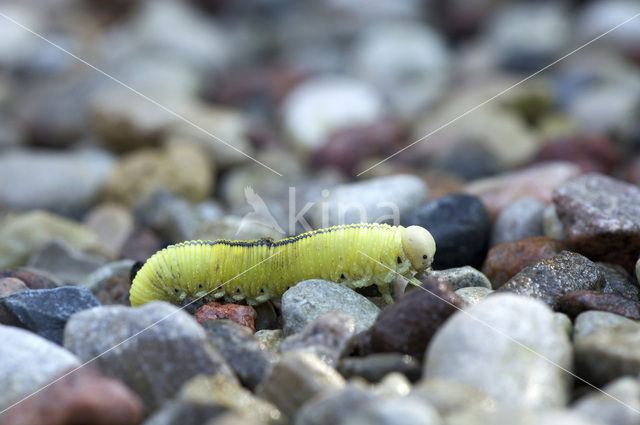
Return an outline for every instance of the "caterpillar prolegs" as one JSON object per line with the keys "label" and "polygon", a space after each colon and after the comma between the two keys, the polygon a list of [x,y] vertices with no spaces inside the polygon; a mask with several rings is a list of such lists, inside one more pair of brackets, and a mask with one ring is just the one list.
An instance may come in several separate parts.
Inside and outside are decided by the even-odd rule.
{"label": "caterpillar prolegs", "polygon": [[160,300],[181,304],[188,300],[204,297],[205,300],[224,298],[234,302],[245,300],[251,306],[281,295],[290,287],[304,280],[316,278],[332,281],[354,289],[375,284],[387,302],[391,302],[390,283],[399,275],[411,279],[418,273],[430,267],[435,253],[435,241],[427,230],[418,226],[405,227],[374,223],[360,223],[320,229],[277,241],[265,239],[246,241],[217,240],[213,241],[189,241],[170,246],[154,254],[137,273],[133,280],[130,292],[131,306],[137,306],[153,300]]}

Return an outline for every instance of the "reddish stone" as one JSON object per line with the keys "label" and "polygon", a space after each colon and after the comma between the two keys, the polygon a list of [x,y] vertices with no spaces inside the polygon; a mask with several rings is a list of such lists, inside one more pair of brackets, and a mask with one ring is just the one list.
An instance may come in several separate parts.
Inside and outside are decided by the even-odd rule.
{"label": "reddish stone", "polygon": [[597,172],[608,173],[620,162],[620,156],[611,140],[602,136],[596,135],[588,137],[579,137],[568,139],[554,140],[544,145],[533,159],[532,163],[544,162],[554,160],[564,160],[572,162],[579,166],[582,172]]}
{"label": "reddish stone", "polygon": [[143,405],[139,397],[121,382],[104,376],[90,367],[83,367],[66,376],[15,406],[6,412],[2,422],[3,425],[57,425],[80,424],[107,425],[132,425],[141,424],[143,417]]}
{"label": "reddish stone", "polygon": [[501,174],[501,175],[475,181],[465,186],[465,192],[481,197],[493,221],[501,211],[518,198],[529,196],[548,204],[551,202],[553,191],[571,178],[576,176],[581,172],[575,164],[561,161],[537,165],[521,170]]}
{"label": "reddish stone", "polygon": [[201,324],[208,320],[228,319],[249,328],[255,333],[255,322],[257,315],[255,309],[249,306],[234,304],[223,304],[216,302],[211,302],[197,309],[195,315],[195,319]]}
{"label": "reddish stone", "polygon": [[49,278],[40,274],[24,269],[10,269],[0,270],[0,278],[15,278],[20,280],[30,289],[53,289],[59,286],[56,282]]}
{"label": "reddish stone", "polygon": [[561,251],[569,249],[568,244],[543,236],[536,236],[515,241],[505,242],[495,246],[489,250],[482,271],[491,282],[494,289],[497,289],[518,273],[525,267],[544,259],[548,259],[558,255]]}
{"label": "reddish stone", "polygon": [[583,311],[592,310],[602,311],[614,313],[634,320],[640,320],[640,307],[636,301],[614,294],[607,293],[607,294],[597,291],[582,290],[584,291],[576,291],[565,294],[559,301],[558,311],[565,313],[570,317],[574,318]]}
{"label": "reddish stone", "polygon": [[15,278],[7,277],[9,278],[0,278],[0,298],[8,296],[15,293],[29,289],[22,280]]}

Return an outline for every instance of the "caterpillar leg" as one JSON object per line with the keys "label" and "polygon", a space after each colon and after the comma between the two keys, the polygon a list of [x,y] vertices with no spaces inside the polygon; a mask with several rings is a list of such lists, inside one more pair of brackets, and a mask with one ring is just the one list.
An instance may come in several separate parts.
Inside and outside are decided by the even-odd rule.
{"label": "caterpillar leg", "polygon": [[391,293],[391,285],[387,283],[383,283],[377,286],[377,287],[384,301],[388,304],[393,304],[394,300]]}

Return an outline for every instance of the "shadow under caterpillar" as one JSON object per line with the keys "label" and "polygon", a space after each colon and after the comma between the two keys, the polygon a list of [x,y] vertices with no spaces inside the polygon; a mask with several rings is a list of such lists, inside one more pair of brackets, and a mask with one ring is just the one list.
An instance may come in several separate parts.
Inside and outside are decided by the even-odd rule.
{"label": "shadow under caterpillar", "polygon": [[266,239],[243,241],[220,240],[212,241],[189,241],[170,246],[156,253],[146,261],[133,280],[130,292],[131,306],[137,306],[156,299],[179,304],[204,297],[205,301],[222,298],[231,302],[245,301],[251,306],[282,295],[287,289],[304,280],[318,278],[344,285],[352,289],[376,285],[387,303],[392,302],[391,284],[398,275],[415,281],[414,276],[430,267],[435,253],[435,241],[427,230],[418,226],[402,227],[376,223],[359,223],[316,230],[277,241]]}

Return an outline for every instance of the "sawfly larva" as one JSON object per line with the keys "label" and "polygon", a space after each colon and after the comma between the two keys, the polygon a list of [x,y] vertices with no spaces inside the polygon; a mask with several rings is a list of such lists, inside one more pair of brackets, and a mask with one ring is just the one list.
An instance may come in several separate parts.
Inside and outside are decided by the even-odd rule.
{"label": "sawfly larva", "polygon": [[435,253],[435,241],[427,230],[418,226],[405,227],[374,223],[361,223],[316,230],[277,241],[266,239],[243,241],[220,240],[212,241],[189,241],[170,246],[154,254],[137,273],[133,280],[130,292],[131,306],[137,306],[153,300],[161,300],[179,304],[204,297],[205,301],[222,298],[233,303],[244,300],[252,306],[281,295],[290,287],[302,281],[315,278],[327,280],[355,289],[375,284],[386,301],[391,303],[391,283],[399,275],[415,281],[414,275],[430,267]]}

